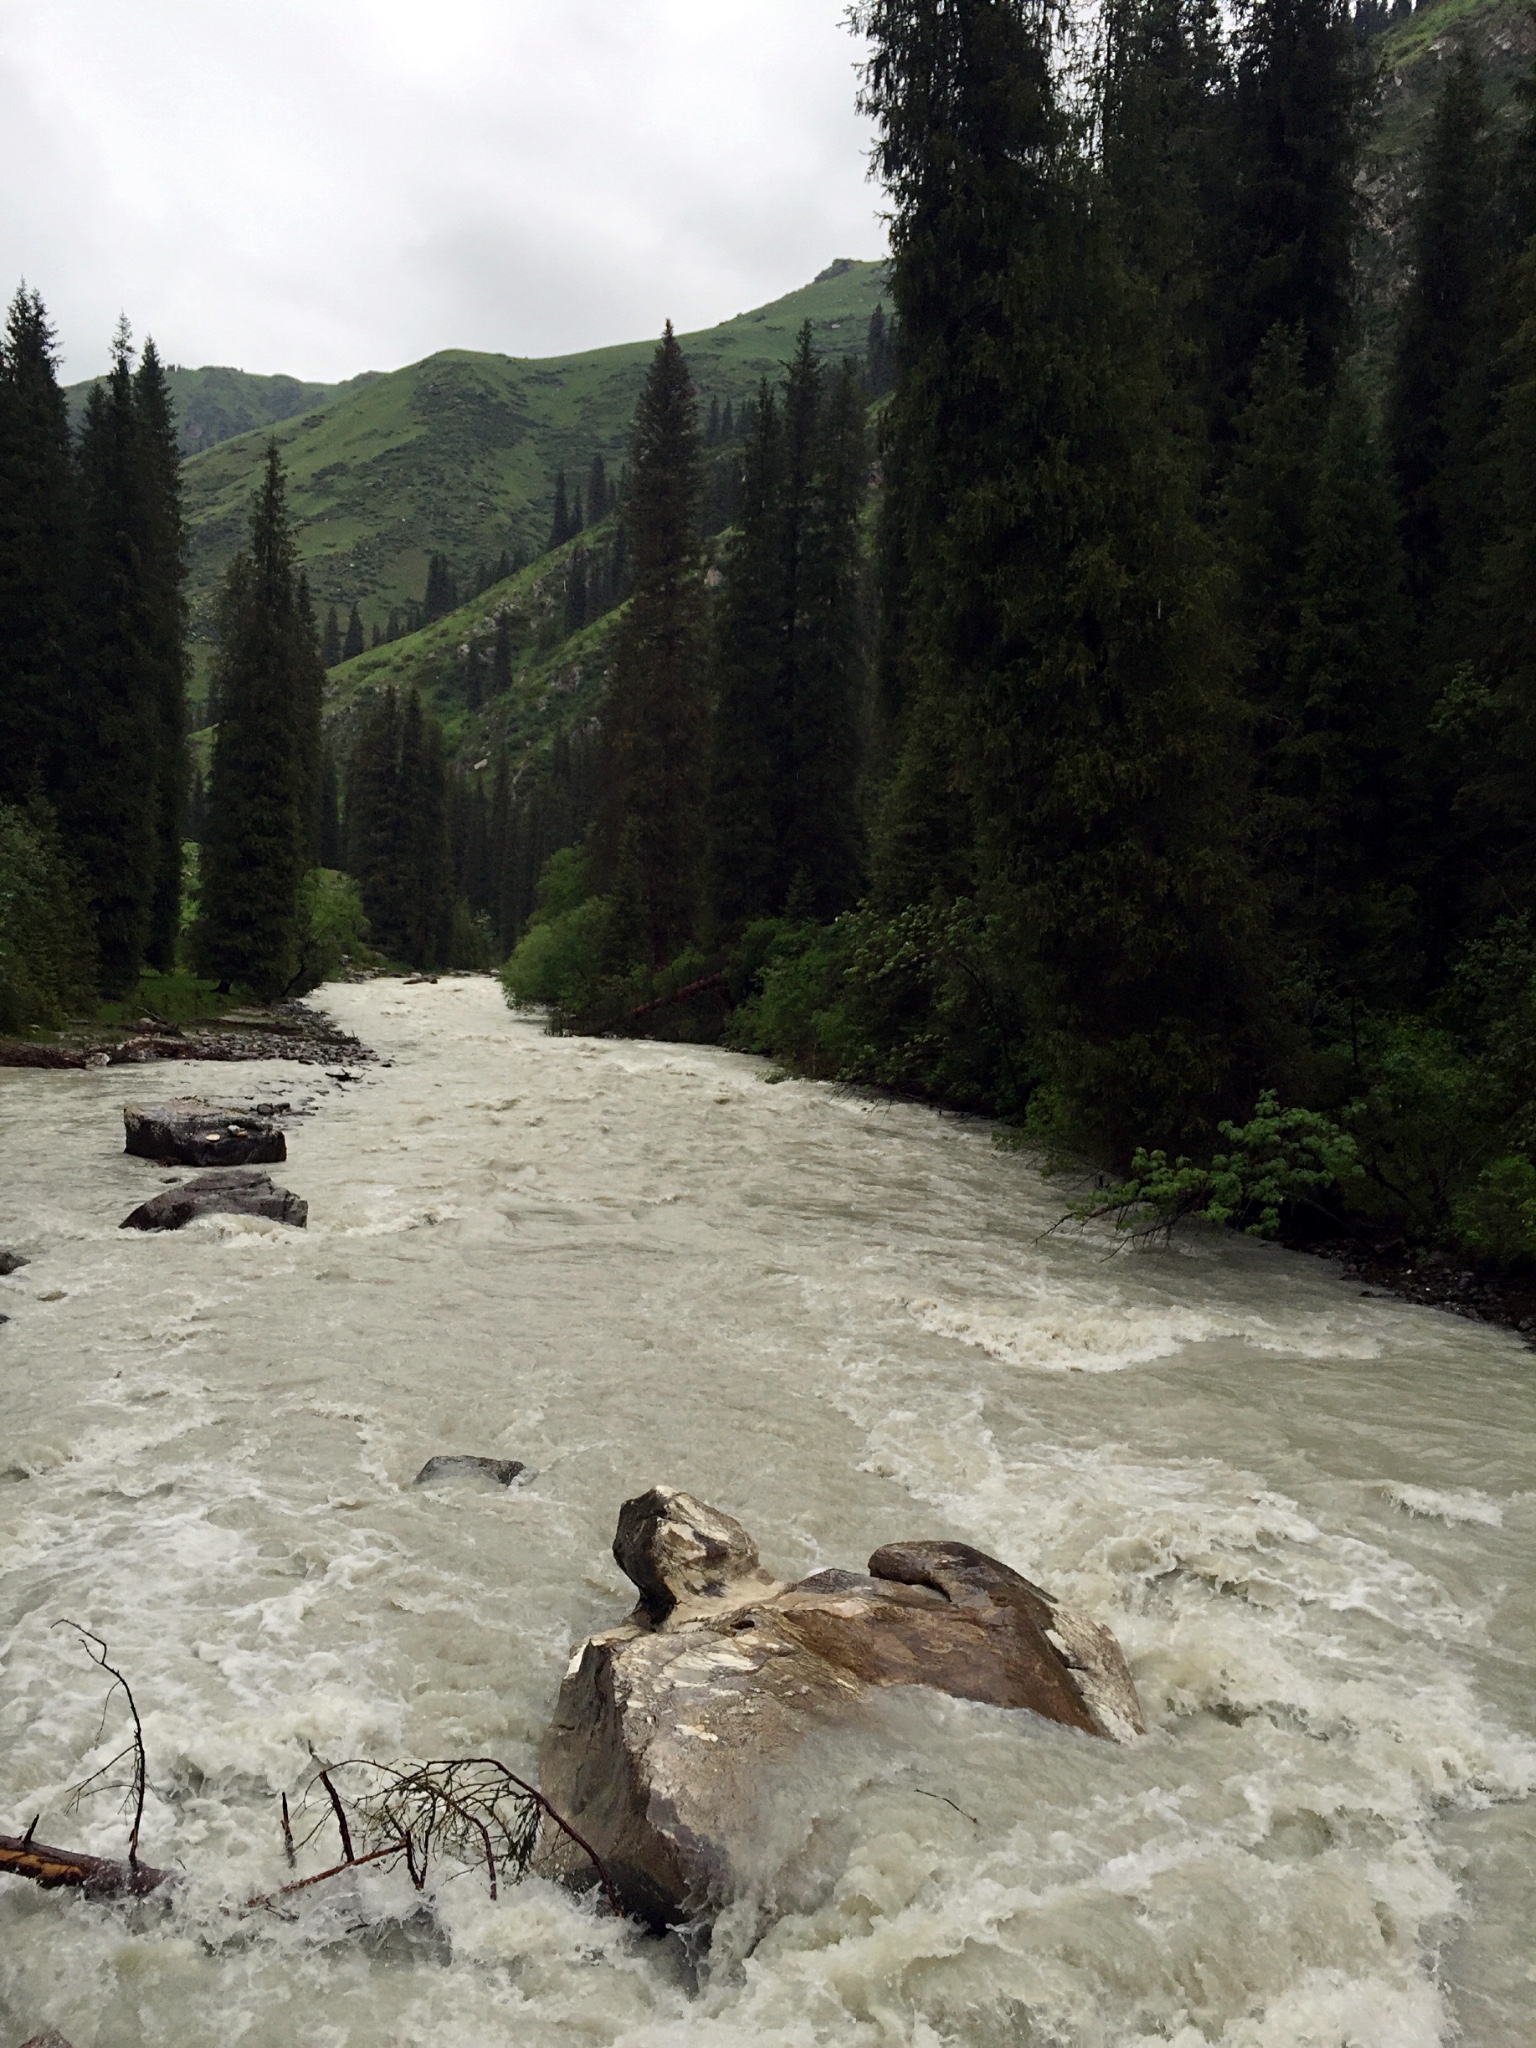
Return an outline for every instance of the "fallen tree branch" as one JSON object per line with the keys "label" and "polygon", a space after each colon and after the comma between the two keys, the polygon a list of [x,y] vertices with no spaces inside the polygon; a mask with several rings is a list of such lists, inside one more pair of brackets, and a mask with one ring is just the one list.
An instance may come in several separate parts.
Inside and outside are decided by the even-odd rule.
{"label": "fallen tree branch", "polygon": [[157,1869],[138,1861],[131,1864],[37,1842],[29,1831],[24,1837],[0,1836],[0,1873],[26,1878],[45,1889],[67,1888],[80,1890],[87,1896],[101,1898],[147,1895],[161,1886],[178,1882],[178,1873]]}
{"label": "fallen tree branch", "polygon": [[724,986],[726,981],[726,971],[720,970],[689,983],[675,990],[652,999],[628,1012],[629,1021],[633,1022],[669,1006]]}

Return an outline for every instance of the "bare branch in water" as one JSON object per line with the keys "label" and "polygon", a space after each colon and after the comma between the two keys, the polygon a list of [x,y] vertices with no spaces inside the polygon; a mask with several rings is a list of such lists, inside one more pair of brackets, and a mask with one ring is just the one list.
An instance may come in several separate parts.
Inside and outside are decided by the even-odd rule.
{"label": "bare branch in water", "polygon": [[[610,1909],[621,1919],[624,1911],[600,1857],[541,1793],[494,1758],[470,1757],[396,1766],[361,1757],[320,1769],[310,1784],[323,1786],[342,1835],[344,1860],[325,1871],[246,1902],[252,1908],[371,1863],[400,1856],[415,1889],[424,1890],[433,1860],[484,1870],[491,1898],[497,1898],[502,1881],[519,1882],[531,1866],[543,1819],[549,1819],[579,1847],[592,1864]],[[333,1777],[349,1770],[369,1772],[371,1785],[351,1798],[350,1813]],[[353,1848],[353,1828],[367,1851],[359,1856]]]}
{"label": "bare branch in water", "polygon": [[115,1691],[122,1689],[133,1724],[133,1740],[104,1766],[74,1788],[68,1799],[69,1810],[77,1811],[82,1801],[127,1757],[133,1759],[126,1806],[131,1805],[133,1813],[126,1863],[131,1871],[138,1869],[138,1846],[147,1789],[147,1771],[142,1725],[131,1688],[123,1674],[108,1661],[108,1646],[104,1640],[68,1618],[53,1623],[53,1627],[68,1626],[80,1636],[91,1659],[114,1680],[103,1704],[103,1727],[106,1709]]}

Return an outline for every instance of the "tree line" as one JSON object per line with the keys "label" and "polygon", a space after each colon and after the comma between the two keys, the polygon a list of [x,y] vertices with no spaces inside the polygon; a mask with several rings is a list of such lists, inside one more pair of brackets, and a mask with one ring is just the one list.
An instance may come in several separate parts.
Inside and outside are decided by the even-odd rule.
{"label": "tree line", "polygon": [[810,1067],[1001,1115],[1038,1143],[1110,1175],[1123,1209],[1194,1206],[1252,1223],[1337,1228],[1342,1216],[1499,1261],[1536,1256],[1536,98],[1526,78],[1511,122],[1495,123],[1470,48],[1447,61],[1413,183],[1405,277],[1386,350],[1371,350],[1362,313],[1361,167],[1373,110],[1359,24],[1340,0],[1108,0],[1086,45],[1029,0],[870,0],[864,97],[892,215],[890,392],[879,412],[876,531],[860,556],[861,415],[805,350],[752,410],[733,524],[705,577],[696,400],[676,341],[664,340],[637,416],[628,520],[634,591],[616,645],[580,905],[564,858],[507,972],[511,990],[607,1028],[719,1031],[718,1001],[657,1005],[711,963],[732,1004],[726,1036]]}
{"label": "tree line", "polygon": [[92,389],[78,435],[72,435],[58,378],[55,340],[40,296],[22,286],[10,304],[0,351],[0,826],[7,847],[0,929],[0,1008],[14,1024],[33,1008],[51,1014],[96,992],[117,997],[134,987],[144,966],[171,966],[180,922],[186,673],[184,618],[185,545],[175,433],[163,364],[150,340],[136,362],[125,325],[114,336],[110,373]]}

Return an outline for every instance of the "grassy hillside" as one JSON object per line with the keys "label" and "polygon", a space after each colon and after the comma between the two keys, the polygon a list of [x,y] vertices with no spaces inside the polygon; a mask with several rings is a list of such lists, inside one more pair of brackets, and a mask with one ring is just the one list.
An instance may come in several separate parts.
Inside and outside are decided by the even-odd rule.
{"label": "grassy hillside", "polygon": [[[612,520],[584,533],[580,541],[546,555],[428,627],[339,666],[328,677],[327,708],[332,725],[348,728],[360,696],[385,687],[418,691],[437,716],[459,757],[469,764],[506,742],[517,765],[596,713],[604,690],[612,639],[622,608],[567,636],[559,627],[567,562],[577,546],[600,547],[612,536]],[[467,708],[466,674],[471,659],[488,663],[500,616],[506,615],[511,631],[513,687],[474,713]]]}
{"label": "grassy hillside", "polygon": [[[634,343],[545,361],[449,350],[397,372],[359,380],[326,403],[274,428],[289,474],[300,550],[318,606],[358,604],[367,627],[423,590],[429,553],[442,552],[461,575],[508,549],[537,550],[547,536],[556,468],[581,482],[595,452],[616,466],[623,459],[634,402],[656,342],[652,336]],[[770,305],[683,339],[702,397],[738,402],[787,359],[802,321],[811,319],[824,354],[863,351],[868,321],[882,290],[883,265],[840,262],[811,284]],[[208,601],[227,558],[243,536],[246,510],[270,429],[263,427],[192,458],[184,470],[192,544],[191,592],[195,641],[205,637]]]}
{"label": "grassy hillside", "polygon": [[[366,382],[373,372],[341,384],[306,382],[284,375],[258,375],[231,368],[212,366],[195,369],[172,366],[167,374],[178,427],[178,443],[182,457],[190,457],[238,435],[277,424],[330,402],[333,398]],[[77,424],[95,380],[87,380],[65,388],[72,420]]]}

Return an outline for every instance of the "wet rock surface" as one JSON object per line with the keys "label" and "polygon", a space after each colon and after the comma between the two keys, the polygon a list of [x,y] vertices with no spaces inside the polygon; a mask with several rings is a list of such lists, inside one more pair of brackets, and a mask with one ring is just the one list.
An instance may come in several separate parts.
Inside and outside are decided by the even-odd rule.
{"label": "wet rock surface", "polygon": [[120,1228],[153,1231],[178,1230],[199,1217],[218,1212],[262,1217],[303,1229],[307,1223],[307,1203],[288,1190],[275,1185],[270,1176],[255,1169],[239,1168],[206,1173],[170,1189],[140,1205],[125,1218]]}
{"label": "wet rock surface", "polygon": [[481,1456],[440,1454],[428,1459],[416,1475],[413,1484],[421,1487],[457,1480],[480,1480],[506,1487],[527,1470],[520,1460],[499,1460]]}
{"label": "wet rock surface", "polygon": [[12,1249],[0,1247],[0,1277],[8,1277],[31,1262],[26,1256]]}
{"label": "wet rock surface", "polygon": [[[787,1757],[810,1731],[846,1719],[872,1687],[922,1684],[957,1697],[1033,1712],[1089,1736],[1128,1740],[1143,1728],[1134,1685],[1115,1637],[993,1558],[962,1543],[924,1542],[889,1545],[874,1552],[866,1572],[828,1570],[786,1587],[763,1570],[750,1534],[730,1517],[684,1493],[657,1488],[622,1508],[613,1554],[641,1595],[628,1622],[587,1640],[573,1655],[540,1756],[544,1793],[594,1849],[627,1909],[659,1926],[707,1920],[734,1896],[741,1859],[759,1833],[764,1764]],[[563,1835],[541,1850],[543,1868],[571,1883],[593,1882],[591,1862]]]}
{"label": "wet rock surface", "polygon": [[195,1098],[175,1098],[155,1105],[124,1105],[125,1153],[160,1163],[205,1167],[238,1166],[284,1162],[288,1154],[283,1130],[258,1108],[215,1104]]}

